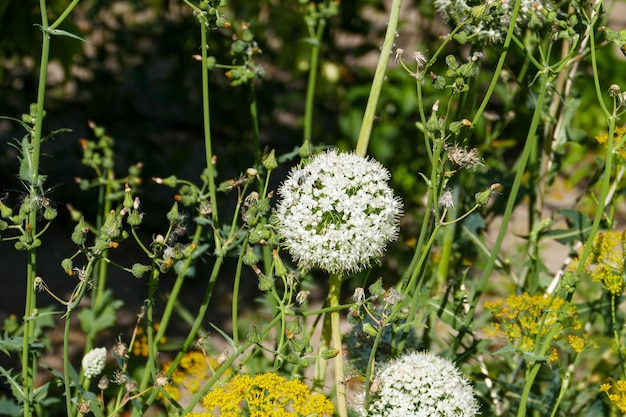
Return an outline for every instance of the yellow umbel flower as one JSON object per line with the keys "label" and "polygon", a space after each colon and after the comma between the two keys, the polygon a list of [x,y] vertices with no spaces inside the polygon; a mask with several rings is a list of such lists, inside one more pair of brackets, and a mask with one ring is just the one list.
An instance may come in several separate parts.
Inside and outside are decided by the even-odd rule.
{"label": "yellow umbel flower", "polygon": [[[611,293],[612,296],[620,296],[624,290],[625,284],[624,280],[625,264],[626,231],[606,231],[604,232],[599,232],[594,239],[592,251],[590,255],[585,262],[584,266],[586,271],[593,281],[601,282],[604,288]],[[578,265],[578,261],[574,260],[568,267],[569,272],[574,272]],[[579,253],[580,255],[584,248],[580,248]]]}
{"label": "yellow umbel flower", "polygon": [[[178,401],[183,395],[183,393],[190,394],[196,393],[213,374],[215,370],[221,366],[220,361],[212,356],[208,355],[201,351],[189,351],[184,354],[177,368],[171,375],[171,383],[163,388],[173,399]],[[163,365],[162,370],[163,374],[168,374],[173,364],[170,360]]]}
{"label": "yellow umbel flower", "polygon": [[306,385],[297,380],[288,380],[274,373],[267,373],[254,376],[244,375],[237,375],[227,383],[224,387],[215,389],[206,395],[201,402],[208,411],[204,413],[191,413],[187,417],[212,417],[217,408],[221,417],[277,417],[332,416],[334,412],[334,405],[320,393],[311,393]]}
{"label": "yellow umbel flower", "polygon": [[[565,300],[557,296],[553,297],[547,297],[542,294],[531,295],[527,293],[509,296],[504,303],[501,299],[491,302],[486,302],[484,307],[490,310],[496,322],[484,330],[489,337],[503,337],[518,350],[530,354],[534,353],[537,341],[541,341],[554,330],[554,326],[558,326],[551,342],[563,339],[576,353],[582,351],[586,345],[586,338],[580,337],[564,337],[572,335],[572,331],[578,330],[582,327],[577,315],[575,306],[569,305],[565,311],[561,311],[565,305]],[[558,359],[558,352],[554,346],[547,353],[547,360],[552,362]]]}
{"label": "yellow umbel flower", "polygon": [[607,393],[609,400],[623,412],[626,413],[626,380],[618,380],[613,384],[607,383],[600,385],[600,391]]}
{"label": "yellow umbel flower", "polygon": [[[622,161],[626,160],[626,144],[621,143],[626,133],[626,126],[622,126],[620,127],[615,127],[614,132],[614,151],[622,160]],[[604,146],[608,146],[608,134],[603,134],[595,137],[597,142]]]}
{"label": "yellow umbel flower", "polygon": [[[134,355],[138,356],[149,357],[149,350],[148,339],[146,331],[143,327],[138,327],[136,330],[136,338],[132,347],[132,351]],[[159,329],[161,323],[155,323],[153,327],[155,332]],[[167,340],[165,336],[160,339],[159,343],[164,344]]]}

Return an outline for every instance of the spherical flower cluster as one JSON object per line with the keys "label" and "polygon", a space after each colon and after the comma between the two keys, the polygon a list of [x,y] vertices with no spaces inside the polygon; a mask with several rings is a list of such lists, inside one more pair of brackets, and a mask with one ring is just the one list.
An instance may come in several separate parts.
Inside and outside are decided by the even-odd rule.
{"label": "spherical flower cluster", "polygon": [[103,370],[105,365],[106,355],[106,348],[102,347],[100,348],[95,348],[91,350],[83,357],[82,361],[82,365],[84,376],[89,379],[100,374]]}
{"label": "spherical flower cluster", "polygon": [[373,417],[469,417],[479,414],[479,408],[470,384],[452,362],[428,352],[413,352],[400,357],[382,366],[370,388],[371,401],[366,409],[360,409],[362,416]]}
{"label": "spherical flower cluster", "polygon": [[[445,21],[454,24],[466,23],[463,27],[463,32],[470,37],[475,37],[481,41],[496,43],[503,42],[510,23],[515,1],[499,1],[489,0],[485,2],[473,2],[465,0],[435,0],[434,4],[436,9],[442,16]],[[552,22],[547,17],[546,11],[555,9],[551,1],[543,0],[521,0],[517,21],[517,27],[525,25],[538,26]]]}
{"label": "spherical flower cluster", "polygon": [[276,228],[286,247],[300,268],[307,269],[318,267],[331,273],[357,272],[369,266],[371,261],[383,255],[387,244],[397,238],[399,217],[402,212],[402,204],[387,183],[390,173],[379,162],[351,153],[340,153],[335,149],[314,156],[306,166],[293,169],[278,191],[281,199],[276,209]]}
{"label": "spherical flower cluster", "polygon": [[236,375],[226,386],[211,391],[203,398],[202,404],[209,411],[205,413],[191,413],[188,417],[205,417],[214,416],[217,408],[220,416],[240,417],[249,416],[316,417],[333,416],[334,406],[326,397],[318,393],[311,393],[305,384],[297,380],[288,380],[274,373],[267,373],[254,376],[244,375]]}

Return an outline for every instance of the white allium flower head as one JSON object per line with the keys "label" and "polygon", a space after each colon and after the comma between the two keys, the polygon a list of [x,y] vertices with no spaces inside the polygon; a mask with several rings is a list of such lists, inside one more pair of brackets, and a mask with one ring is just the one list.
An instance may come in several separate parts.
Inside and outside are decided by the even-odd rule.
{"label": "white allium flower head", "polygon": [[390,177],[390,172],[377,161],[351,153],[340,153],[334,149],[314,156],[305,166],[294,168],[278,191],[281,199],[276,209],[276,228],[284,244],[300,268],[307,269],[318,267],[331,273],[357,272],[369,266],[372,261],[382,256],[388,243],[396,239],[399,228],[399,218],[402,212],[402,204],[387,183]]}
{"label": "white allium flower head", "polygon": [[91,350],[83,357],[82,362],[82,366],[85,377],[89,379],[100,374],[103,370],[105,365],[106,353],[107,353],[106,348],[103,347],[99,348],[95,348]]}
{"label": "white allium flower head", "polygon": [[473,393],[473,389],[469,382],[452,362],[428,352],[414,352],[402,356],[383,365],[377,373],[374,382],[377,390],[370,390],[371,401],[367,408],[360,410],[362,416],[407,417],[473,417],[479,413],[479,408]]}

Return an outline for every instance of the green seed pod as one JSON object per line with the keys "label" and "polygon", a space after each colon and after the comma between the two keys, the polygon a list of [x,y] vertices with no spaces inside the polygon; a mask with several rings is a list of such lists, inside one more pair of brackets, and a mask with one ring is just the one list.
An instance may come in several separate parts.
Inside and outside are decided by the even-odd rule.
{"label": "green seed pod", "polygon": [[0,201],[0,216],[3,218],[8,218],[12,216],[12,214],[13,210]]}
{"label": "green seed pod", "polygon": [[249,266],[254,265],[260,261],[260,259],[249,244],[248,246],[247,244],[243,258],[243,262],[244,264]]}
{"label": "green seed pod", "polygon": [[135,227],[140,225],[142,221],[142,216],[139,210],[132,209],[130,212],[129,216],[127,218],[127,223],[131,226]]}
{"label": "green seed pod", "polygon": [[273,285],[274,285],[274,281],[272,277],[269,277],[262,273],[261,272],[258,276],[259,280],[258,287],[260,291],[266,292],[272,289]]}
{"label": "green seed pod", "polygon": [[307,158],[311,156],[313,152],[309,138],[306,138],[304,142],[301,147],[300,147],[298,152],[299,156],[303,159]]}
{"label": "green seed pod", "polygon": [[247,337],[248,341],[255,344],[260,342],[261,341],[261,337],[259,334],[255,325],[254,324],[248,333],[247,332]]}
{"label": "green seed pod", "polygon": [[368,323],[364,323],[363,326],[363,331],[367,334],[373,337],[376,337],[378,333],[378,331],[372,324]]}
{"label": "green seed pod", "polygon": [[301,333],[303,329],[301,324],[300,321],[299,317],[297,317],[292,321],[288,322],[286,327],[288,331],[292,333],[293,335],[297,335]]}
{"label": "green seed pod", "polygon": [[67,275],[72,276],[73,262],[70,258],[66,258],[62,260],[61,265],[63,269]]}
{"label": "green seed pod", "polygon": [[46,206],[44,212],[44,219],[47,219],[45,220],[50,221],[57,217],[57,211],[55,208],[48,206]]}
{"label": "green seed pod", "polygon": [[171,223],[177,222],[180,218],[180,214],[178,210],[178,204],[179,203],[175,202],[172,207],[170,211],[168,212],[166,217],[170,222]]}
{"label": "green seed pod", "polygon": [[71,240],[77,245],[81,246],[85,244],[86,240],[86,235],[90,229],[86,225],[83,217],[81,217],[79,221],[75,227],[73,232],[71,236]]}
{"label": "green seed pod", "polygon": [[151,270],[151,266],[145,265],[138,263],[134,263],[131,269],[132,271],[132,275],[136,278],[140,278],[147,272]]}
{"label": "green seed pod", "polygon": [[271,171],[277,168],[278,164],[275,157],[275,151],[273,148],[270,153],[263,159],[262,163],[265,168],[269,171]]}
{"label": "green seed pod", "polygon": [[324,350],[321,354],[321,357],[326,360],[334,358],[340,353],[339,350],[335,349],[326,349],[328,350]]}

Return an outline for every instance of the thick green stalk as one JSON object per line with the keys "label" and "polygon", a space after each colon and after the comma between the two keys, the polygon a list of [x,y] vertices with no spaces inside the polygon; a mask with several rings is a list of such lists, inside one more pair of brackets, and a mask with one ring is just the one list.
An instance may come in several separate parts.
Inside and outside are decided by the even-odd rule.
{"label": "thick green stalk", "polygon": [[253,80],[252,82],[251,80],[249,90],[249,109],[251,117],[252,125],[252,131],[254,150],[255,157],[254,166],[258,169],[261,165],[262,161],[261,160],[260,132],[259,128],[258,115],[258,108],[256,98],[256,94]]}
{"label": "thick green stalk", "polygon": [[319,64],[319,60],[321,40],[326,24],[325,18],[321,18],[318,23],[317,29],[314,38],[315,42],[311,45],[311,50],[309,66],[309,73],[306,96],[304,120],[303,141],[307,139],[311,138],[312,132],[314,101]]}
{"label": "thick green stalk", "polygon": [[[24,334],[22,348],[22,388],[25,401],[24,406],[24,416],[29,417],[31,413],[31,398],[36,371],[36,365],[35,356],[30,354],[29,346],[34,337],[35,327],[36,301],[35,284],[37,259],[35,247],[29,247],[28,254],[26,277],[27,281],[24,318]],[[50,40],[49,35],[44,31],[42,35],[42,45],[35,121],[31,135],[32,150],[29,156],[31,182],[29,188],[29,193],[36,196],[38,192],[40,148],[46,86],[46,80]],[[37,211],[33,210],[29,216],[28,224],[32,237],[37,235]],[[43,29],[48,27],[46,0],[40,0],[41,21]]]}
{"label": "thick green stalk", "polygon": [[391,54],[393,45],[396,38],[396,32],[402,0],[393,0],[392,4],[386,33],[383,45],[373,80],[357,143],[356,148],[356,154],[362,156],[366,155],[378,101],[384,80],[386,70]]}
{"label": "thick green stalk", "polygon": [[[335,384],[337,405],[337,412],[340,417],[347,417],[347,406],[346,389],[343,365],[343,352],[341,336],[340,321],[340,311],[334,309],[330,314],[333,347],[337,352],[334,361]],[[342,279],[342,275],[332,273],[330,275],[328,301],[330,307],[335,307],[340,305],[340,294]]]}
{"label": "thick green stalk", "polygon": [[243,257],[245,253],[248,242],[248,237],[247,235],[242,243],[236,269],[235,278],[233,286],[233,290],[231,312],[232,323],[233,333],[233,343],[235,347],[239,344],[238,313],[238,303],[241,275],[243,264]]}
{"label": "thick green stalk", "polygon": [[[211,217],[214,225],[218,225],[218,210],[216,196],[215,175],[213,165],[213,159],[209,110],[209,77],[208,57],[207,52],[208,48],[207,37],[207,27],[200,21],[201,38],[202,74],[202,91],[203,117],[205,148],[205,154],[207,171],[209,186],[209,191],[211,207]],[[221,248],[219,236],[216,229],[214,233],[216,249],[218,253]]]}

